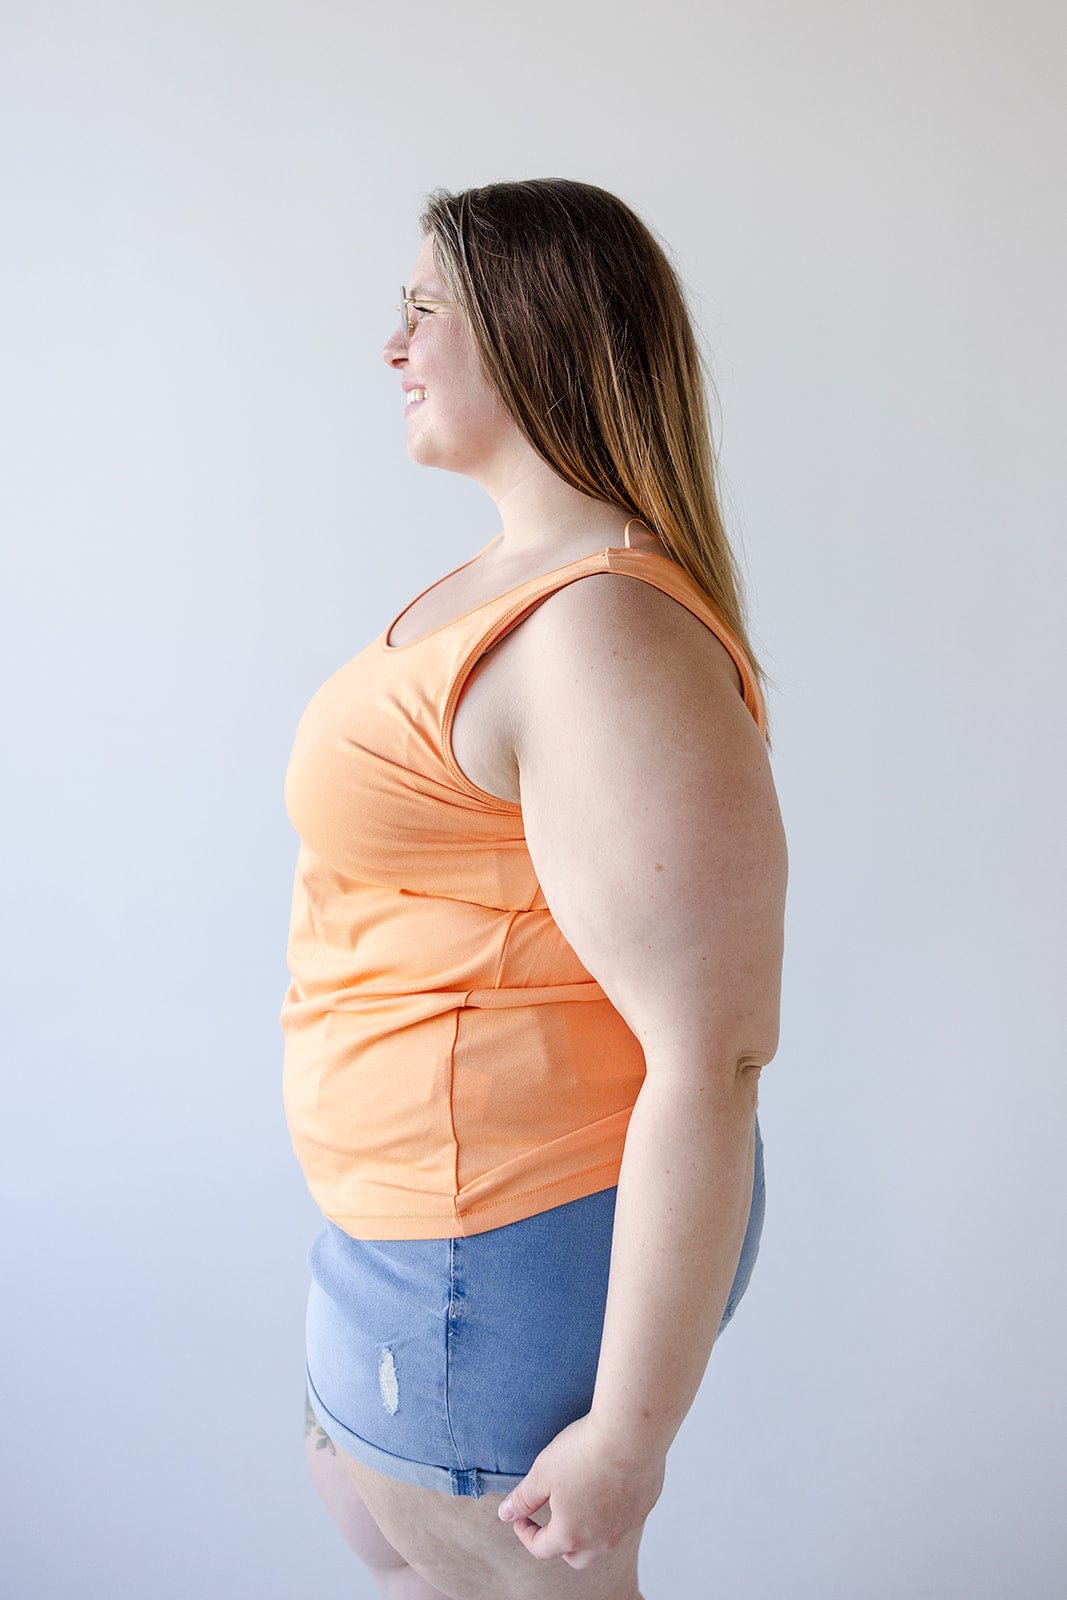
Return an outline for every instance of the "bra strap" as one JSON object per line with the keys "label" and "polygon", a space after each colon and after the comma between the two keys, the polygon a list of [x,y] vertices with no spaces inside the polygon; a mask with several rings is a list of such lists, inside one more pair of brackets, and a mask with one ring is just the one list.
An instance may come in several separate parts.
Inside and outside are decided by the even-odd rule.
{"label": "bra strap", "polygon": [[[629,539],[629,528],[633,522],[639,522],[648,529],[648,525],[641,517],[632,517],[627,523],[624,530],[624,542],[626,548],[632,548]],[[653,530],[649,529],[650,533]]]}

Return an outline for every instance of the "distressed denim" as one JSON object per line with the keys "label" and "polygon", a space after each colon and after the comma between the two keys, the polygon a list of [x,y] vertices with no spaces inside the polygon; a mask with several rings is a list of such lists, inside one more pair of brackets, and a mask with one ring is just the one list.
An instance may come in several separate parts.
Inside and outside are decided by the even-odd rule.
{"label": "distressed denim", "polygon": [[[397,1479],[459,1496],[509,1492],[526,1476],[536,1456],[560,1430],[590,1410],[602,1336],[617,1189],[612,1187],[504,1226],[464,1238],[356,1241],[329,1220],[307,1254],[311,1283],[306,1316],[307,1399],[321,1428],[340,1450]],[[757,1115],[752,1201],[740,1258],[717,1337],[732,1318],[753,1273],[762,1231],[765,1205],[763,1146]]]}

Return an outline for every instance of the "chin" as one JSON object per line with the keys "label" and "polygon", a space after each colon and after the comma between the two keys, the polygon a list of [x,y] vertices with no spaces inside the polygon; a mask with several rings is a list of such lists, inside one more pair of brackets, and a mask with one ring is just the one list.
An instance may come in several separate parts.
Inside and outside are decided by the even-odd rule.
{"label": "chin", "polygon": [[431,441],[408,439],[407,444],[407,454],[418,465],[463,473],[470,470],[469,465],[455,453],[451,453],[434,445]]}

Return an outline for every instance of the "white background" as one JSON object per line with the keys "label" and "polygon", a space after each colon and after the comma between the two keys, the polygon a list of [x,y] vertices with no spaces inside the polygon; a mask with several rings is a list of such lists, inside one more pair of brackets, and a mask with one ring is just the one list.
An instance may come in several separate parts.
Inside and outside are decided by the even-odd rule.
{"label": "white background", "polygon": [[672,250],[715,365],[725,512],[750,583],[754,642],[772,675],[773,761],[790,843],[791,877],[781,1049],[761,1079],[768,1210],[757,1272],[670,1455],[665,1493],[648,1521],[640,1571],[647,1600],[1050,1600],[1063,1594],[1065,1247],[1063,976],[1064,440],[1064,10],[1053,3],[545,4],[56,3],[24,0],[1,8],[4,666],[5,1266],[2,1589],[19,1600],[347,1599],[377,1592],[317,1500],[302,1458],[305,1253],[320,1224],[289,1146],[280,1096],[285,940],[296,839],[283,809],[282,778],[298,716],[314,689],[424,586],[475,552],[498,528],[494,504],[467,479],[416,467],[406,455],[399,383],[379,357],[420,241],[415,217],[426,190],[559,175],[602,184],[632,204]]}

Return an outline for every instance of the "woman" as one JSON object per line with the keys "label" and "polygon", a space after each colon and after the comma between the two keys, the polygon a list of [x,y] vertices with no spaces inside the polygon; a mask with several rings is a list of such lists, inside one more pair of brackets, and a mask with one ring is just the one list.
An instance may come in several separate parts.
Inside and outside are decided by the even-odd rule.
{"label": "woman", "polygon": [[407,451],[415,462],[469,475],[495,500],[502,530],[467,563],[430,586],[317,692],[301,719],[286,779],[286,806],[301,838],[290,927],[284,1096],[295,1151],[327,1226],[312,1247],[307,1327],[308,1454],[322,1498],[387,1595],[462,1600],[568,1596],[638,1600],[637,1552],[645,1520],[662,1491],[666,1454],[753,1269],[765,1203],[757,1083],[777,1047],[787,860],[768,754],[761,672],[745,633],[738,573],[719,517],[699,355],[677,278],[650,230],[615,196],[575,181],[539,180],[432,194],[421,219],[424,238],[384,360],[406,392]]}

